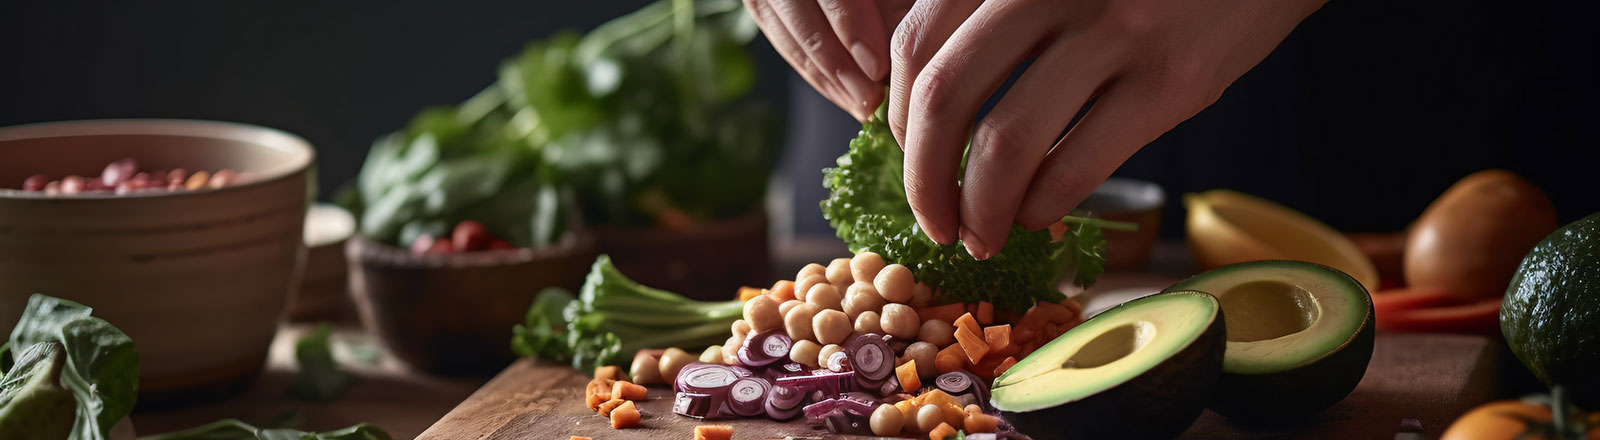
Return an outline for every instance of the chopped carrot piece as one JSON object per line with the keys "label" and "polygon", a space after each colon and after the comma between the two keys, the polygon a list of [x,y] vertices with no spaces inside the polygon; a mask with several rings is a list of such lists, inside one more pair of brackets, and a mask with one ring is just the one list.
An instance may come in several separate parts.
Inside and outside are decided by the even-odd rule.
{"label": "chopped carrot piece", "polygon": [[935,369],[941,374],[957,371],[964,371],[968,365],[965,355],[958,344],[950,344],[936,354],[935,361]]}
{"label": "chopped carrot piece", "polygon": [[989,346],[984,340],[982,336],[977,336],[982,333],[974,333],[958,329],[955,334],[958,344],[964,352],[968,359],[974,364],[978,364],[989,350]]}
{"label": "chopped carrot piece", "polygon": [[903,400],[895,403],[894,407],[900,411],[905,420],[910,421],[915,421],[915,415],[920,406],[920,404],[914,399]]}
{"label": "chopped carrot piece", "polygon": [[783,280],[779,280],[768,290],[768,294],[776,302],[780,304],[789,300],[795,299],[795,294],[794,290],[795,284],[793,281]]}
{"label": "chopped carrot piece", "polygon": [[574,436],[570,436],[569,440],[592,440],[592,438],[588,437],[579,436],[573,435]]}
{"label": "chopped carrot piece", "polygon": [[973,373],[986,380],[991,380],[995,378],[994,371],[1004,360],[1001,358],[991,356],[983,359],[972,368]]}
{"label": "chopped carrot piece", "polygon": [[1047,342],[1056,338],[1062,333],[1059,326],[1055,323],[1045,324],[1043,335],[1046,339],[1044,340]]}
{"label": "chopped carrot piece", "polygon": [[697,425],[694,430],[694,440],[731,440],[733,435],[734,428],[730,425]]}
{"label": "chopped carrot piece", "polygon": [[646,398],[648,389],[644,386],[625,381],[618,381],[613,384],[612,396],[614,399],[635,400],[641,400]]}
{"label": "chopped carrot piece", "polygon": [[1081,319],[1083,309],[1081,304],[1070,298],[1068,298],[1059,303],[1059,304],[1068,310],[1072,316],[1080,317]]}
{"label": "chopped carrot piece", "polygon": [[992,433],[998,431],[999,420],[997,417],[979,412],[966,414],[963,429],[971,433]]}
{"label": "chopped carrot piece", "polygon": [[1042,308],[1036,304],[1025,312],[1022,318],[1015,323],[1015,327],[1019,328],[1036,329],[1042,328],[1045,323],[1049,322],[1049,312]]}
{"label": "chopped carrot piece", "polygon": [[626,380],[628,379],[625,372],[623,372],[619,366],[608,365],[606,366],[597,367],[594,374],[594,379]]}
{"label": "chopped carrot piece", "polygon": [[915,360],[911,360],[896,368],[896,373],[902,389],[909,393],[914,393],[920,389],[921,383],[916,371],[916,365]]}
{"label": "chopped carrot piece", "polygon": [[959,303],[955,303],[938,306],[920,308],[916,310],[919,317],[925,321],[936,319],[948,323],[952,323],[965,313],[964,305]]}
{"label": "chopped carrot piece", "polygon": [[993,326],[985,327],[983,333],[985,341],[988,345],[991,351],[1003,351],[1008,349],[1011,345],[1011,325],[1003,324]]}
{"label": "chopped carrot piece", "polygon": [[613,399],[600,404],[596,410],[601,415],[609,418],[613,410],[614,410],[628,400],[620,399]]}
{"label": "chopped carrot piece", "polygon": [[1036,337],[1036,333],[1033,329],[1018,327],[1011,330],[1011,345],[1015,346],[1019,346],[1027,342],[1031,341]]}
{"label": "chopped carrot piece", "polygon": [[947,423],[941,423],[941,424],[929,432],[929,440],[946,440],[955,436],[957,430]]}
{"label": "chopped carrot piece", "polygon": [[992,324],[994,320],[994,307],[992,303],[980,301],[982,302],[977,303],[975,317],[978,323],[984,325]]}
{"label": "chopped carrot piece", "polygon": [[1013,357],[1008,356],[1003,359],[1001,363],[994,369],[993,373],[995,377],[999,377],[1001,375],[1014,365],[1018,361]]}
{"label": "chopped carrot piece", "polygon": [[969,333],[974,336],[981,338],[983,333],[980,326],[970,312],[961,316],[953,322],[955,328],[958,335],[964,331]]}
{"label": "chopped carrot piece", "polygon": [[641,416],[637,408],[632,401],[626,401],[612,411],[610,416],[611,424],[614,429],[623,429],[636,426],[640,423]]}
{"label": "chopped carrot piece", "polygon": [[603,396],[596,394],[589,394],[586,398],[586,407],[593,411],[598,411],[600,405],[601,405],[605,402],[610,400],[608,396]]}
{"label": "chopped carrot piece", "polygon": [[763,294],[767,291],[756,287],[745,286],[738,288],[736,298],[741,301],[745,301]]}
{"label": "chopped carrot piece", "polygon": [[1061,324],[1069,322],[1078,317],[1071,310],[1059,304],[1044,302],[1038,302],[1035,307],[1040,308],[1049,322]]}

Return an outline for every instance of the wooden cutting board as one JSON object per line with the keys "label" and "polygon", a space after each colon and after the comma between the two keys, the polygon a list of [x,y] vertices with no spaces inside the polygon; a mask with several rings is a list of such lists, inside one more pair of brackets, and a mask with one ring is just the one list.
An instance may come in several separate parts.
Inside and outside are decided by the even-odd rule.
{"label": "wooden cutting board", "polygon": [[[1344,401],[1310,419],[1278,427],[1239,426],[1208,410],[1182,437],[1198,439],[1265,438],[1393,439],[1404,419],[1416,419],[1427,438],[1436,437],[1457,415],[1492,396],[1499,343],[1477,336],[1378,333],[1374,355],[1363,381]],[[693,426],[704,422],[671,413],[671,389],[652,386],[648,400],[641,403],[642,428],[613,431],[606,420],[584,407],[582,390],[589,377],[565,366],[521,360],[512,365],[429,428],[419,439],[564,439],[573,434],[596,438],[653,440],[690,438]],[[818,438],[826,433],[808,428],[803,421],[780,423],[762,419],[741,419],[710,422],[735,425],[736,439]]]}

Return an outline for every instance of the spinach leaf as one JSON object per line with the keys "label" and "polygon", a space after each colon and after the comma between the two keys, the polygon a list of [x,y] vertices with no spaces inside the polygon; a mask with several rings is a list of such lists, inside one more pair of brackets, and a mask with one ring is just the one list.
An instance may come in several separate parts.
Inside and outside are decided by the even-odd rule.
{"label": "spinach leaf", "polygon": [[350,375],[340,369],[338,362],[333,357],[331,346],[331,329],[326,325],[321,325],[297,341],[295,349],[299,370],[289,392],[291,396],[298,399],[314,401],[325,401],[330,400],[342,393],[351,380]]}
{"label": "spinach leaf", "polygon": [[[56,385],[70,393],[75,405],[46,412],[69,424],[69,440],[105,440],[114,425],[131,411],[135,403],[138,380],[138,355],[131,339],[109,323],[92,315],[92,308],[74,302],[39,294],[33,294],[7,344],[12,367],[0,386],[0,394],[8,396],[0,407],[0,424],[9,423],[12,417],[40,418],[44,414],[24,414],[10,411],[24,406],[35,405],[37,401],[26,399],[22,390],[42,374],[55,376]],[[50,429],[49,421],[34,429]],[[48,365],[39,363],[45,358],[52,359]],[[8,437],[10,433],[0,432],[0,437]]]}
{"label": "spinach leaf", "polygon": [[184,430],[170,433],[140,437],[139,440],[389,440],[391,435],[374,425],[364,423],[333,431],[319,433],[283,428],[262,429],[236,419],[226,419]]}

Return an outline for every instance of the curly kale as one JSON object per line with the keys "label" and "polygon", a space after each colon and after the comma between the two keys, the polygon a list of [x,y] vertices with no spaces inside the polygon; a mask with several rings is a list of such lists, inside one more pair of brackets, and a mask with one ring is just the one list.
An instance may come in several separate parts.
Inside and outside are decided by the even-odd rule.
{"label": "curly kale", "polygon": [[959,244],[941,245],[931,240],[920,230],[907,200],[903,180],[903,155],[886,122],[884,109],[880,108],[850,143],[848,153],[837,160],[838,167],[823,169],[824,185],[831,195],[820,203],[823,213],[853,252],[871,251],[879,253],[888,261],[908,266],[918,280],[940,290],[943,302],[965,302],[988,301],[1004,309],[1021,311],[1038,301],[1060,302],[1064,297],[1057,288],[1058,277],[1064,268],[1073,267],[1073,283],[1086,288],[1103,272],[1105,240],[1100,227],[1126,227],[1099,220],[1071,216],[1063,220],[1072,229],[1059,240],[1053,240],[1050,230],[1030,231],[1014,224],[1004,249],[988,260],[976,260]]}

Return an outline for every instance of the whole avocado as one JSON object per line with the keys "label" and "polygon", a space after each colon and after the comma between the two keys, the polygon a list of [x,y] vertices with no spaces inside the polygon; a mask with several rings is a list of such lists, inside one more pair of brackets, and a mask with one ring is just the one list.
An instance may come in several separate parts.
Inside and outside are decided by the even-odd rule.
{"label": "whole avocado", "polygon": [[1586,408],[1600,408],[1600,363],[1600,213],[1596,213],[1562,227],[1543,239],[1522,261],[1508,288],[1501,310],[1500,321],[1503,334],[1512,351],[1537,377],[1550,386],[1561,385],[1570,391],[1577,405]]}

